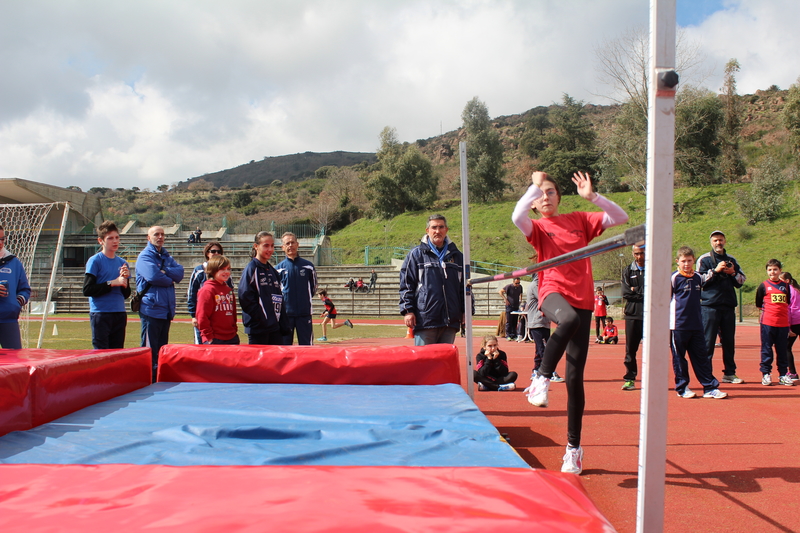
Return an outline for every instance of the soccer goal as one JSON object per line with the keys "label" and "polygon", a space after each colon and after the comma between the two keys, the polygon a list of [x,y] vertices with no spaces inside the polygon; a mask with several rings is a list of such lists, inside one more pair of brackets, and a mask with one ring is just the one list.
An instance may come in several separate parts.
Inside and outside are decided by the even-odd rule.
{"label": "soccer goal", "polygon": [[64,209],[64,215],[59,232],[58,244],[54,256],[50,279],[47,285],[46,295],[32,293],[30,302],[22,310],[19,321],[23,349],[29,347],[30,314],[33,300],[41,301],[44,297],[42,325],[43,330],[52,293],[52,289],[58,260],[62,246],[69,208],[69,203],[37,203],[35,204],[0,204],[0,224],[4,229],[6,238],[5,248],[20,260],[33,288],[34,284],[31,279],[37,246],[42,229],[52,209]]}

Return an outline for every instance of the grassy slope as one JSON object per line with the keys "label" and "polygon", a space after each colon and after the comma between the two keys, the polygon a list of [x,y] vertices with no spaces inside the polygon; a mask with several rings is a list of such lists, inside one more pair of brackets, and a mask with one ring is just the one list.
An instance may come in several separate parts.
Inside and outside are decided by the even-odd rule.
{"label": "grassy slope", "polygon": [[[765,262],[774,256],[784,262],[785,269],[800,277],[800,212],[797,208],[799,187],[797,183],[791,183],[786,194],[788,211],[778,221],[748,226],[738,207],[734,191],[750,186],[745,184],[675,189],[675,202],[683,206],[683,213],[674,217],[672,250],[682,245],[692,246],[698,256],[709,250],[709,234],[716,229],[724,231],[730,244],[727,251],[737,258],[748,277],[744,292],[752,292],[765,277]],[[470,205],[470,234],[472,259],[518,266],[530,264],[528,257],[532,250],[509,218],[516,202],[500,202],[491,204]],[[362,263],[364,246],[407,246],[415,244],[423,234],[428,212],[405,213],[389,221],[362,219],[331,236],[332,246],[350,251],[344,258],[346,263]],[[645,197],[636,193],[617,193],[607,195],[626,210],[631,217],[628,225],[610,230],[602,238],[606,238],[626,228],[645,223]],[[457,206],[441,212],[448,218],[451,238],[461,246],[461,207]],[[576,196],[563,197],[562,212],[588,208],[588,203]],[[618,272],[617,264],[631,261],[627,250],[625,256],[606,269],[596,263],[595,273]]]}

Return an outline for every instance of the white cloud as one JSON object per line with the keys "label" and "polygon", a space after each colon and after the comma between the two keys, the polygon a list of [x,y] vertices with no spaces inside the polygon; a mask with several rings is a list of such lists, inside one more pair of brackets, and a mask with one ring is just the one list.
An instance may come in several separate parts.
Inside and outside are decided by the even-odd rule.
{"label": "white cloud", "polygon": [[[402,140],[425,138],[460,127],[462,107],[475,95],[485,102],[493,116],[516,113],[560,100],[562,93],[597,103],[593,49],[599,42],[648,23],[648,4],[639,0],[566,1],[528,0],[422,0],[248,1],[218,2],[185,0],[124,2],[61,1],[56,3],[33,0],[0,3],[0,95],[0,177],[14,176],[61,185],[152,188],[269,156],[308,151],[373,151],[378,145],[378,134],[385,125],[395,126]],[[724,61],[735,56],[741,62],[740,93],[775,84],[785,87],[797,77],[797,39],[791,26],[798,18],[796,2],[784,0],[740,0],[688,31],[702,40],[705,51],[719,73],[708,85],[717,90]]]}

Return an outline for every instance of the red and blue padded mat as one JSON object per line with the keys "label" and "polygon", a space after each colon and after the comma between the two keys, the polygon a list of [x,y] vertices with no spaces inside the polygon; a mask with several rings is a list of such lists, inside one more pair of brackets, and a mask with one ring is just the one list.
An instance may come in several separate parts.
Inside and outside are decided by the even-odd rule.
{"label": "red and blue padded mat", "polygon": [[426,386],[386,385],[232,384],[213,383],[159,383],[92,406],[27,431],[13,432],[0,438],[0,463],[170,465],[174,466],[213,465],[479,466],[528,468],[527,464],[503,441],[497,431],[458,385],[448,384]]}

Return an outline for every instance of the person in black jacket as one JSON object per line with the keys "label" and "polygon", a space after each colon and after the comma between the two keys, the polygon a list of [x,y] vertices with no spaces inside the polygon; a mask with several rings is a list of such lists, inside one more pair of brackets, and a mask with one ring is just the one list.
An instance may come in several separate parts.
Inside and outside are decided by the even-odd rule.
{"label": "person in black jacket", "polygon": [[404,316],[405,325],[413,330],[416,346],[439,343],[452,344],[464,320],[464,289],[463,256],[456,246],[447,236],[448,229],[445,217],[441,215],[431,215],[428,220],[426,234],[419,245],[411,250],[403,263],[400,273],[400,314]]}
{"label": "person in black jacket", "polygon": [[735,309],[737,305],[736,289],[742,286],[746,278],[735,258],[725,251],[726,239],[723,231],[715,230],[710,236],[712,250],[699,258],[697,270],[702,275],[712,271],[713,274],[703,287],[701,294],[701,306],[704,332],[709,361],[713,358],[716,338],[719,333],[724,364],[722,383],[742,384],[744,381],[736,375],[736,366],[734,358],[735,344]]}
{"label": "person in black jacket", "polygon": [[476,364],[473,376],[475,383],[478,383],[479,390],[498,391],[508,391],[515,390],[515,382],[517,378],[517,373],[509,370],[506,352],[499,350],[497,337],[493,335],[486,335],[483,339],[481,351],[476,355]]}
{"label": "person in black jacket", "polygon": [[267,345],[283,345],[283,337],[290,332],[287,316],[283,311],[283,295],[278,273],[269,261],[274,252],[275,241],[271,233],[263,231],[256,235],[251,255],[253,259],[244,269],[238,288],[239,303],[241,307],[243,320],[250,344]]}
{"label": "person in black jacket", "polygon": [[622,295],[626,302],[624,311],[625,321],[625,358],[624,363],[626,370],[622,390],[633,390],[638,373],[637,352],[643,336],[644,281],[646,276],[644,267],[645,257],[644,248],[634,245],[632,249],[634,261],[622,271]]}

